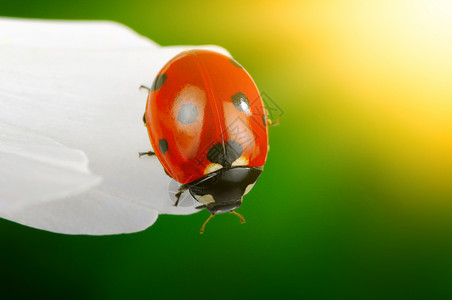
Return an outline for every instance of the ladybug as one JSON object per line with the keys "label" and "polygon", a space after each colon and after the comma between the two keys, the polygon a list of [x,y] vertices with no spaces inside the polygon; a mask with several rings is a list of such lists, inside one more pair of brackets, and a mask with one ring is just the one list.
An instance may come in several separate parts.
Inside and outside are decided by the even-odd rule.
{"label": "ladybug", "polygon": [[231,58],[212,51],[202,50],[189,50],[181,53],[168,62],[157,75],[149,91],[145,113],[143,118],[154,152],[144,152],[139,155],[156,155],[168,175],[181,184],[178,192],[176,206],[182,193],[188,191],[200,204],[199,209],[206,208],[211,214],[201,229],[201,234],[207,222],[216,214],[231,212],[239,216],[243,224],[244,218],[233,210],[241,206],[244,195],[250,191],[260,176],[267,158],[268,146],[268,129],[269,121],[259,92],[252,78],[240,64]]}

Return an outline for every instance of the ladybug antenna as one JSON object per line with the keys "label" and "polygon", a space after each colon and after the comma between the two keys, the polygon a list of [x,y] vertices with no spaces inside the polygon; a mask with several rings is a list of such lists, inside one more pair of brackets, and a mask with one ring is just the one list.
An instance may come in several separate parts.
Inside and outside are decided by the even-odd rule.
{"label": "ladybug antenna", "polygon": [[204,223],[201,228],[200,233],[201,234],[203,234],[206,224],[210,221],[209,220],[216,214],[212,213]]}
{"label": "ladybug antenna", "polygon": [[231,213],[237,215],[239,217],[242,224],[246,222],[246,221],[243,217],[243,216],[233,210],[232,209]]}

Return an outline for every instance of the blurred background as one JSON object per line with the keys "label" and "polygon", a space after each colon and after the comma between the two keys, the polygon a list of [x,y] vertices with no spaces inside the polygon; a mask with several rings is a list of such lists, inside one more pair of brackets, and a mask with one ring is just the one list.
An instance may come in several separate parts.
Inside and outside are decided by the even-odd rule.
{"label": "blurred background", "polygon": [[244,226],[231,214],[213,219],[202,236],[198,230],[208,215],[205,211],[189,216],[163,216],[148,230],[135,234],[99,237],[58,235],[0,220],[0,250],[1,294],[5,299],[46,297],[67,299],[218,298],[298,297],[305,299],[452,299],[452,0],[386,0],[238,1],[216,2],[204,0],[180,1],[96,0],[0,1],[0,15],[29,18],[114,20],[122,23],[162,45],[197,44],[215,44],[225,47],[252,75],[261,91],[281,108],[281,125],[270,129],[271,149],[265,171],[239,211],[248,220]]}

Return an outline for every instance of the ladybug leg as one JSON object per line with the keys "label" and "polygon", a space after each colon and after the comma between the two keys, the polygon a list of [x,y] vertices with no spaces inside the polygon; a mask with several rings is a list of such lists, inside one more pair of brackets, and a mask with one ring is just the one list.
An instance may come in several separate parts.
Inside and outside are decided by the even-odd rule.
{"label": "ladybug leg", "polygon": [[[150,92],[150,88],[144,85],[142,85],[138,88],[140,89],[138,90],[145,89],[149,92]],[[143,117],[143,122],[146,127],[146,121],[145,116],[146,116],[144,112]]]}
{"label": "ladybug leg", "polygon": [[180,195],[181,196],[183,192],[181,191],[179,191],[179,192],[175,194],[176,199],[177,199],[175,203],[175,204],[172,205],[176,207],[177,207],[179,203],[180,199]]}
{"label": "ladybug leg", "polygon": [[266,121],[267,126],[275,126],[279,125],[279,117],[275,120],[277,121],[272,121],[269,117],[268,119],[269,114],[267,109],[264,106],[264,114],[266,118],[267,122]]}
{"label": "ladybug leg", "polygon": [[174,205],[173,206],[177,207],[179,203],[181,195],[187,190],[188,190],[188,187],[185,185],[183,185],[179,187],[178,191],[179,192],[175,194],[176,199],[177,199]]}
{"label": "ladybug leg", "polygon": [[147,156],[154,156],[155,154],[154,152],[150,151],[146,152],[139,152],[139,157],[146,155]]}
{"label": "ladybug leg", "polygon": [[267,119],[267,122],[268,126],[276,126],[280,124],[280,120],[279,117],[275,120],[277,121],[273,121],[269,119]]}
{"label": "ladybug leg", "polygon": [[138,88],[140,89],[138,90],[145,89],[149,91],[150,91],[150,88],[144,85],[142,85]]}
{"label": "ladybug leg", "polygon": [[146,126],[146,113],[144,113],[143,116],[142,121],[143,119],[144,126]]}

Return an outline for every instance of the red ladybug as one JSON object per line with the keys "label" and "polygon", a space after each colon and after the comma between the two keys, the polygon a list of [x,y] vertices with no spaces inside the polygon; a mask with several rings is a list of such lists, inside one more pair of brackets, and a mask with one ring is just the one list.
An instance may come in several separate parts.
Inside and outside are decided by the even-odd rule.
{"label": "red ladybug", "polygon": [[233,59],[215,52],[203,50],[191,50],[180,53],[166,64],[156,77],[149,92],[144,120],[154,152],[140,153],[150,155],[156,155],[169,176],[182,184],[176,196],[179,200],[181,193],[188,190],[195,199],[202,204],[199,208],[205,208],[212,214],[203,226],[213,215],[230,211],[236,214],[244,221],[234,210],[240,206],[244,195],[249,192],[259,177],[266,161],[268,149],[268,139],[267,118],[262,100],[254,82],[245,69]]}

